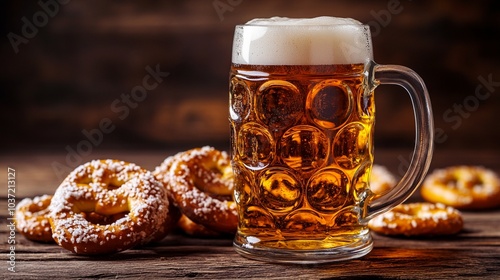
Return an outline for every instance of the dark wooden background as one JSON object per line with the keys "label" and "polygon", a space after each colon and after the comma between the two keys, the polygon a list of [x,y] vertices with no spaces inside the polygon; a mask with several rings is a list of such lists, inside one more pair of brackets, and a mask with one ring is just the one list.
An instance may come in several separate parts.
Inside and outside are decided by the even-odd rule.
{"label": "dark wooden background", "polygon": [[[497,119],[500,102],[500,5],[498,1],[411,1],[407,0],[353,1],[284,1],[217,0],[197,1],[88,1],[74,0],[57,6],[57,10],[43,22],[43,8],[35,1],[2,1],[0,11],[1,28],[0,51],[0,119],[2,124],[0,151],[50,149],[60,152],[78,148],[78,144],[87,139],[81,130],[95,131],[103,119],[110,120],[113,131],[103,133],[102,139],[92,146],[93,150],[105,149],[166,148],[212,144],[228,145],[227,96],[228,73],[234,25],[245,22],[251,18],[272,16],[307,17],[330,15],[355,18],[372,26],[375,60],[382,64],[400,64],[415,69],[425,80],[432,98],[438,134],[436,149],[497,149],[500,135]],[[379,87],[377,97],[378,113],[376,141],[380,147],[411,147],[414,138],[410,103],[403,91],[395,87]],[[135,86],[141,85],[148,65],[170,74],[128,113],[116,110],[118,105],[123,106],[122,94],[129,95]],[[8,34],[22,36],[26,20],[33,23],[35,17],[39,24],[33,36],[19,45],[17,54]],[[481,84],[481,77],[491,85],[482,89],[479,100],[476,90]]]}

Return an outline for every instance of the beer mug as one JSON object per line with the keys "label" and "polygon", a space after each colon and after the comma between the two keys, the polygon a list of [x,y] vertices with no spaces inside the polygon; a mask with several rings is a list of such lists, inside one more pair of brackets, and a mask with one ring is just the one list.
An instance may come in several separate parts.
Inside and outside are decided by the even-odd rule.
{"label": "beer mug", "polygon": [[[331,262],[361,257],[372,251],[373,243],[367,223],[371,218],[405,201],[422,181],[431,161],[433,145],[433,124],[430,100],[424,83],[416,73],[402,66],[376,64],[373,60],[370,27],[352,19],[322,17],[310,19],[275,18],[257,19],[235,27],[229,90],[229,114],[231,134],[231,157],[235,178],[235,197],[239,218],[238,228],[234,241],[235,250],[242,255],[254,259],[274,262],[307,263]],[[382,195],[376,196],[370,191],[369,180],[373,162],[373,136],[375,121],[374,89],[381,84],[393,84],[402,86],[408,92],[413,104],[416,132],[415,147],[409,168],[394,188]]]}

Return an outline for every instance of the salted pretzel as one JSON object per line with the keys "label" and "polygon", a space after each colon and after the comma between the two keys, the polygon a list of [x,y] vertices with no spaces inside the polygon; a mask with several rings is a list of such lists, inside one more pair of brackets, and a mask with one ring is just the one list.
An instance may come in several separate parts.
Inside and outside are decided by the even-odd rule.
{"label": "salted pretzel", "polygon": [[54,242],[51,229],[48,215],[49,213],[48,207],[50,204],[52,196],[50,195],[44,195],[40,196],[37,196],[33,198],[26,198],[22,200],[17,204],[15,218],[16,216],[16,227],[20,233],[28,239],[40,242]]}
{"label": "salted pretzel", "polygon": [[219,237],[223,236],[223,234],[219,232],[210,229],[200,224],[198,224],[189,219],[186,215],[182,215],[179,220],[177,224],[178,228],[184,233],[190,236],[196,237],[211,238]]}
{"label": "salted pretzel", "polygon": [[421,236],[449,235],[458,233],[463,227],[463,222],[462,217],[459,211],[451,207],[442,204],[424,203],[410,203],[399,205],[387,212],[373,218],[369,223],[370,229],[378,233],[386,235]]}
{"label": "salted pretzel", "polygon": [[395,178],[386,167],[379,165],[374,164],[372,168],[370,179],[370,188],[372,192],[378,195],[383,193],[389,190],[395,186],[396,182]]}
{"label": "salted pretzel", "polygon": [[[190,236],[197,237],[217,237],[221,235],[218,231],[211,230],[204,226],[200,224],[195,223],[185,215],[180,212],[179,208],[175,207],[175,203],[171,202],[171,206],[176,209],[180,213],[180,217],[177,221],[176,226],[181,232]],[[183,153],[179,153],[174,156],[170,156],[165,159],[162,164],[155,168],[154,172],[153,172],[156,178],[161,181],[167,186],[170,184],[170,176],[169,172],[172,165],[177,156],[179,156]],[[173,197],[169,191],[169,198],[173,200]]]}
{"label": "salted pretzel", "polygon": [[238,219],[237,218],[236,206],[233,200],[233,173],[227,153],[219,151],[212,147],[206,146],[205,147],[192,149],[175,155],[166,159],[162,164],[155,169],[154,173],[157,178],[163,181],[175,203],[180,209],[182,213],[195,223],[200,224],[212,230],[224,233],[235,233]]}
{"label": "salted pretzel", "polygon": [[475,210],[492,208],[500,206],[500,180],[496,173],[483,167],[475,166],[455,166],[436,170],[426,178],[421,188],[421,194],[424,199],[431,202],[439,202],[463,210]]}
{"label": "salted pretzel", "polygon": [[122,251],[137,245],[146,243],[154,238],[159,238],[156,234],[164,228],[168,218],[168,211],[169,203],[164,186],[153,177],[152,173],[134,164],[116,160],[94,160],[76,168],[61,184],[56,191],[49,206],[50,214],[50,220],[54,241],[64,248],[78,254],[106,254]]}
{"label": "salted pretzel", "polygon": [[167,218],[163,224],[157,232],[144,240],[139,244],[143,245],[151,243],[155,243],[160,241],[164,239],[170,233],[177,228],[177,225],[182,215],[179,209],[174,205],[173,201],[169,199],[168,212]]}

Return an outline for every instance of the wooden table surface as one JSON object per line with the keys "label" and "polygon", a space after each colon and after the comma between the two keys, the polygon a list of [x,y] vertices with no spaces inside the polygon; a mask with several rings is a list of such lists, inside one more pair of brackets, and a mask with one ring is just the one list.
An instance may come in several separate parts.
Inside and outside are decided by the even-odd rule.
{"label": "wooden table surface", "polygon": [[[29,241],[18,233],[14,235],[15,245],[15,272],[9,271],[10,246],[8,242],[10,237],[7,192],[7,168],[13,168],[16,172],[15,198],[17,202],[26,197],[53,193],[61,180],[52,167],[56,162],[74,168],[66,160],[67,154],[63,152],[35,152],[5,153],[0,156],[0,181],[4,187],[0,197],[0,241],[2,253],[0,259],[0,278],[5,279],[116,279],[194,278],[207,279],[230,279],[243,278],[266,279],[365,279],[500,279],[500,209],[477,212],[463,212],[464,230],[455,236],[443,238],[401,238],[387,237],[374,234],[374,250],[363,258],[336,263],[317,265],[289,265],[258,262],[241,257],[232,249],[232,239],[199,239],[176,235],[170,235],[158,244],[132,249],[106,257],[95,257],[77,256],[53,244],[42,244]],[[435,153],[431,169],[460,164],[483,165],[500,173],[500,151],[439,151]],[[165,157],[177,151],[146,151],[142,152],[118,151],[97,151],[80,159],[80,164],[92,158],[118,158],[136,163],[152,170]],[[376,163],[385,165],[396,174],[404,166],[408,151],[376,151]],[[409,201],[421,201],[417,190]],[[79,163],[76,159],[73,164]]]}

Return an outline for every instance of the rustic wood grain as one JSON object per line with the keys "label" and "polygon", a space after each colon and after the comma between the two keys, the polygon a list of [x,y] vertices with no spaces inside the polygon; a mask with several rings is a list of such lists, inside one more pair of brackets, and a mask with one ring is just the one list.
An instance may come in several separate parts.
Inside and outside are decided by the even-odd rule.
{"label": "rustic wood grain", "polygon": [[[366,279],[494,279],[500,277],[500,209],[474,212],[463,212],[465,227],[461,233],[453,237],[433,238],[402,238],[387,237],[374,234],[374,250],[361,259],[323,265],[287,265],[258,262],[241,257],[232,249],[232,239],[199,239],[173,234],[156,244],[133,249],[109,256],[89,257],[75,255],[53,244],[44,244],[29,241],[18,233],[15,238],[16,273],[7,270],[9,249],[7,242],[9,237],[6,191],[0,193],[0,242],[1,253],[0,278],[5,279],[150,279],[160,278],[235,279]],[[64,154],[37,153],[13,156],[5,155],[0,158],[0,182],[6,182],[5,166],[15,167],[17,176],[16,194],[18,202],[22,197],[54,192],[59,180],[51,170],[50,163],[64,158]],[[500,172],[497,151],[468,153],[436,152],[433,168],[456,164],[481,164]],[[154,168],[169,152],[139,152],[133,153],[104,151],[88,156],[122,158],[141,164],[147,168]],[[397,155],[406,153],[397,151],[382,151],[378,157],[378,161],[389,166],[391,170],[397,170]],[[420,200],[418,192],[410,199],[416,201]]]}

